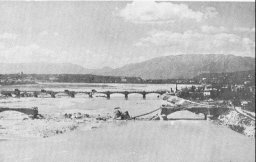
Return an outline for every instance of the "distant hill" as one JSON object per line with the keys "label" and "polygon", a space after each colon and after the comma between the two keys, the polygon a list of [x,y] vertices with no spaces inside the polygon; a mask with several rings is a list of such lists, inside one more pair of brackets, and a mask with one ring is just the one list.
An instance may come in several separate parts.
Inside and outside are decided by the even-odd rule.
{"label": "distant hill", "polygon": [[109,71],[111,72],[102,73],[102,75],[123,76],[133,76],[140,77],[146,79],[186,79],[192,78],[202,73],[216,73],[227,72],[244,71],[251,70],[255,69],[255,58],[249,57],[243,57],[231,55],[209,54],[208,55],[192,54],[188,54],[186,55],[175,55],[155,58],[150,60],[139,63],[131,64]]}
{"label": "distant hill", "polygon": [[209,55],[191,54],[186,55],[175,55],[155,58],[140,63],[130,64],[124,66],[119,68],[113,69],[108,67],[104,67],[100,69],[87,69],[81,66],[73,64],[67,63],[58,64],[48,63],[26,63],[20,64],[0,63],[0,74],[20,73],[21,72],[29,74],[89,74],[111,76],[119,76],[136,77],[140,77],[144,79],[189,79],[194,77],[202,73],[214,73],[231,72],[253,70],[255,69],[255,58],[249,57],[243,57],[231,55],[207,54]]}

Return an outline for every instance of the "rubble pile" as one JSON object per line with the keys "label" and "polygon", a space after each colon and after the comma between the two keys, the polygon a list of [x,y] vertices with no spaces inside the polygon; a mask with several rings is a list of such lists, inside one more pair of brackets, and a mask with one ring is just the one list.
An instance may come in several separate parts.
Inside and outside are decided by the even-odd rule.
{"label": "rubble pile", "polygon": [[219,116],[218,120],[220,123],[225,125],[229,127],[233,130],[243,134],[250,137],[255,137],[255,122],[247,117],[240,114],[235,111],[231,110],[225,114]]}

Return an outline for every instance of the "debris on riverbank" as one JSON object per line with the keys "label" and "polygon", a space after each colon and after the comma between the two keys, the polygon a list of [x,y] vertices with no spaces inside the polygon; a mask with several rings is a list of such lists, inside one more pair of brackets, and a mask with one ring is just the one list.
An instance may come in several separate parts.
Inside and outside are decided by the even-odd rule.
{"label": "debris on riverbank", "polygon": [[224,125],[228,126],[230,128],[235,131],[243,134],[250,137],[255,137],[255,121],[254,121],[247,117],[233,110],[230,110],[224,114],[220,115],[217,120],[218,123]]}
{"label": "debris on riverbank", "polygon": [[215,118],[211,118],[213,122],[222,125],[224,125],[237,132],[247,136],[250,137],[255,137],[255,120],[252,119],[255,118],[255,113],[249,112],[247,111],[248,114],[239,113],[236,109],[231,108],[230,102],[231,101],[219,100],[215,100],[210,101],[204,100],[202,101],[197,101],[200,103],[206,104],[213,105],[217,107],[225,106],[230,107],[230,109],[227,111],[222,111],[220,115]]}
{"label": "debris on riverbank", "polygon": [[106,121],[112,117],[109,116],[91,115],[80,113],[81,112],[75,113],[55,114],[51,115],[43,114],[43,118],[35,119],[30,118],[29,116],[18,112],[4,112],[0,114],[0,138],[33,137],[42,137],[44,138],[72,131],[76,129],[81,125],[85,126],[89,130],[98,127],[100,123]]}

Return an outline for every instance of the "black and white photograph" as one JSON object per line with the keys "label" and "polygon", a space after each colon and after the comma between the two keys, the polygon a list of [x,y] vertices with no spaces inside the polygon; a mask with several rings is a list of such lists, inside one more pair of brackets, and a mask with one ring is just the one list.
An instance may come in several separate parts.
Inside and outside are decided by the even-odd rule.
{"label": "black and white photograph", "polygon": [[176,1],[136,0],[132,1],[118,0],[97,1],[75,0],[21,0],[11,1],[0,0],[0,162],[255,162],[255,0],[242,1],[222,0],[214,1]]}

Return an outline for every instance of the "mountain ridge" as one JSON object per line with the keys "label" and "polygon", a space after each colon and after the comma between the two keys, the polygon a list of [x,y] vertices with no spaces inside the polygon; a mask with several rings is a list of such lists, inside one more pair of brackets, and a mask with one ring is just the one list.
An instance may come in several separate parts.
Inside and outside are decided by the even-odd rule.
{"label": "mountain ridge", "polygon": [[204,72],[212,73],[215,72],[219,73],[224,72],[228,72],[243,71],[255,69],[255,58],[230,55],[208,54],[209,55],[194,54],[189,55],[175,55],[159,57],[148,60],[143,62],[126,65],[120,68],[115,69],[108,73],[103,74],[105,75],[124,76],[134,76],[141,77],[145,79],[181,79],[192,78],[197,75]]}
{"label": "mountain ridge", "polygon": [[134,63],[128,64],[118,68],[113,69],[109,67],[105,67],[98,69],[87,69],[82,66],[70,63],[21,63],[17,64],[11,63],[0,63],[0,74],[15,73],[19,73],[21,72],[31,74],[93,74],[98,75],[119,76],[136,77],[140,77],[144,79],[188,79],[192,78],[201,73],[213,73],[230,72],[251,70],[255,69],[255,58],[251,57],[246,57],[230,55],[212,54],[202,55],[204,54],[189,54],[185,55],[176,55],[164,56],[151,59],[138,63]]}

